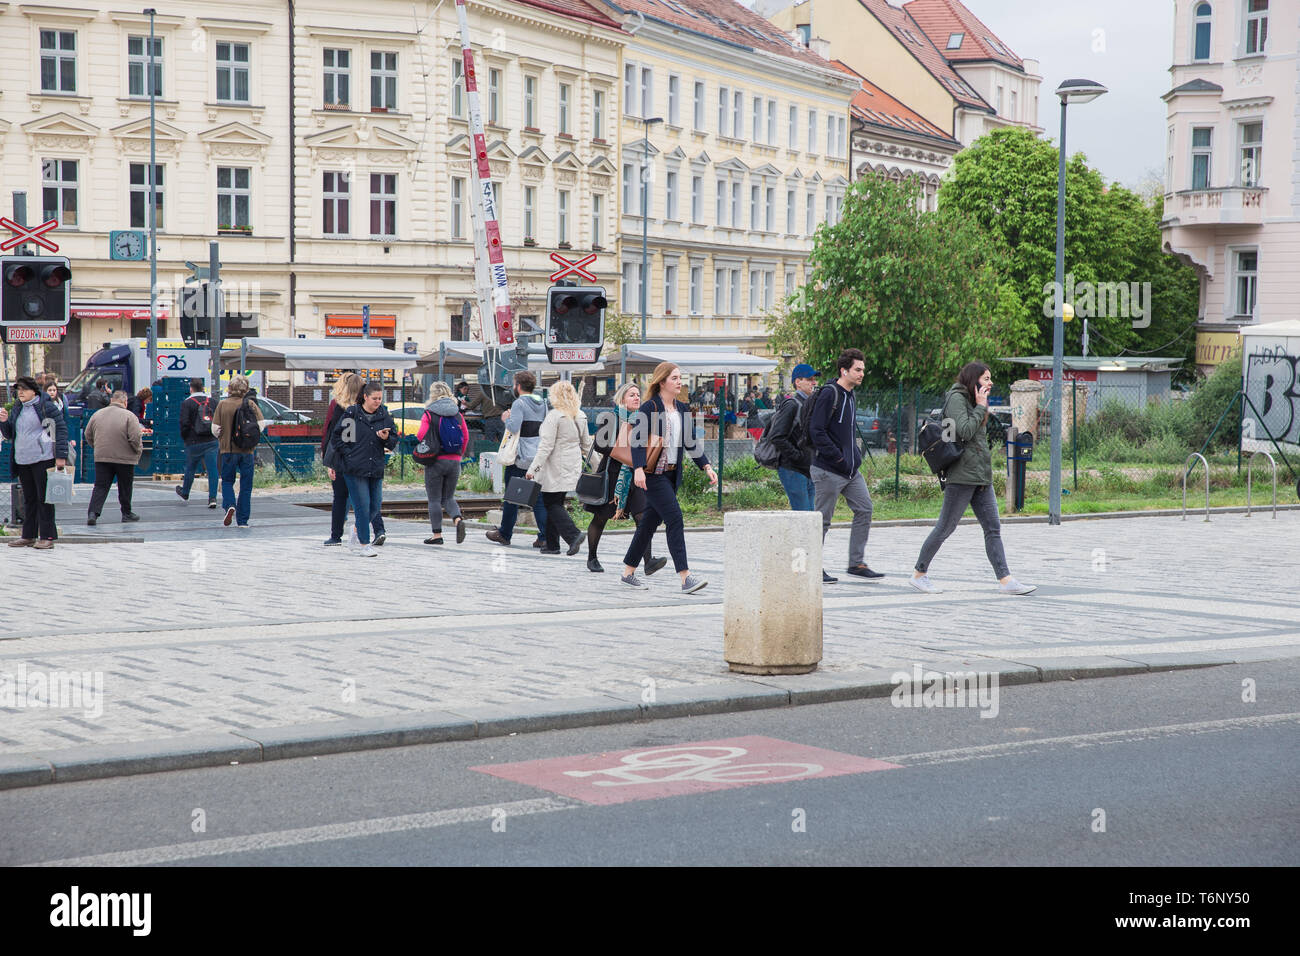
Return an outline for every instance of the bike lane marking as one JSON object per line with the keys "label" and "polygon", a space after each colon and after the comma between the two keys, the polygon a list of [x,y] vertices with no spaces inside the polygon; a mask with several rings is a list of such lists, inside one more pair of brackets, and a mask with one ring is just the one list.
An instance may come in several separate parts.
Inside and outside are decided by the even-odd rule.
{"label": "bike lane marking", "polygon": [[501,764],[474,766],[471,770],[522,783],[595,805],[609,805],[632,801],[706,792],[758,784],[787,782],[901,768],[899,764],[837,752],[763,736],[753,735],[684,744]]}

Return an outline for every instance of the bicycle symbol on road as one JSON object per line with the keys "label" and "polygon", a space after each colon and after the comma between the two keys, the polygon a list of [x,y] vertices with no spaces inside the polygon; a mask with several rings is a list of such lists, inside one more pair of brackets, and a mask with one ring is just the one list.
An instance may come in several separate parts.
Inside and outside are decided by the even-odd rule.
{"label": "bicycle symbol on road", "polygon": [[618,765],[598,770],[564,771],[565,776],[580,778],[603,776],[614,778],[593,780],[591,785],[601,787],[628,786],[686,781],[722,784],[761,780],[768,782],[799,779],[823,773],[822,765],[807,763],[736,763],[738,759],[748,755],[748,750],[737,747],[687,746],[641,751],[621,758]]}

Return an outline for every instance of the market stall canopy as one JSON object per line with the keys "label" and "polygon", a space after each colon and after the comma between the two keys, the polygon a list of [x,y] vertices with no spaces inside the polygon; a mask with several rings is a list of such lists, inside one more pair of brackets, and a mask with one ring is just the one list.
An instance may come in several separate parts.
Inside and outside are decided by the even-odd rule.
{"label": "market stall canopy", "polygon": [[691,345],[654,345],[628,344],[621,350],[607,351],[604,356],[606,365],[612,372],[621,370],[625,359],[628,374],[640,374],[652,372],[661,362],[673,362],[687,375],[730,374],[766,374],[778,366],[777,360],[753,355],[725,346]]}
{"label": "market stall canopy", "polygon": [[[422,355],[414,369],[414,374],[441,374],[459,376],[476,374],[483,362],[484,343],[471,341],[444,341],[439,349]],[[566,370],[575,374],[589,374],[608,370],[608,362],[592,364],[565,364],[555,365],[547,362],[544,355],[530,356],[529,369],[535,372],[558,374]]]}
{"label": "market stall canopy", "polygon": [[1248,336],[1300,337],[1300,320],[1285,320],[1281,321],[1240,327],[1238,330],[1242,336]]}
{"label": "market stall canopy", "polygon": [[404,370],[413,368],[417,363],[416,357],[385,348],[379,340],[331,338],[251,338],[243,339],[243,348],[224,350],[220,356],[223,368],[242,368],[248,370],[284,370],[391,369]]}

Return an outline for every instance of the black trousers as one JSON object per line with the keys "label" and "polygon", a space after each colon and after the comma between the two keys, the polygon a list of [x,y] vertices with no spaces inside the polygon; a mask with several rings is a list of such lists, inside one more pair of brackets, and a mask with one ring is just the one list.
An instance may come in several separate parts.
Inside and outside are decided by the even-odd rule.
{"label": "black trousers", "polygon": [[55,540],[57,536],[54,505],[44,503],[49,469],[55,467],[55,459],[51,459],[26,465],[15,463],[15,470],[23,491],[23,515],[22,538],[30,540],[40,539]]}
{"label": "black trousers", "polygon": [[675,569],[679,573],[689,569],[684,538],[684,520],[677,500],[676,489],[671,475],[647,474],[645,494],[647,503],[624,559],[624,565],[634,567],[641,559],[655,532],[661,523],[665,526],[665,533]]}
{"label": "black trousers", "polygon": [[123,515],[131,514],[131,504],[135,466],[131,464],[95,460],[95,480],[87,515],[99,517],[110,490],[115,478],[118,486],[118,501]]}
{"label": "black trousers", "polygon": [[542,496],[546,509],[546,548],[557,549],[561,538],[569,544],[581,537],[581,533],[574,522],[565,505],[566,492],[543,492]]}

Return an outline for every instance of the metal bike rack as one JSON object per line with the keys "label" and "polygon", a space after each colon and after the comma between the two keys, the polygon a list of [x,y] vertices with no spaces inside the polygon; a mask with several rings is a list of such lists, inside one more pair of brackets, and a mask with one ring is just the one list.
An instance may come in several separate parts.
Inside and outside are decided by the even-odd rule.
{"label": "metal bike rack", "polygon": [[1188,468],[1187,465],[1194,459],[1198,459],[1205,465],[1205,491],[1206,499],[1205,512],[1206,516],[1204,521],[1209,522],[1210,518],[1209,502],[1210,494],[1210,478],[1208,461],[1199,453],[1192,453],[1185,461],[1185,470],[1182,483],[1183,501],[1183,507],[1182,520],[1186,521],[1187,507],[1187,479],[1194,467]]}
{"label": "metal bike rack", "polygon": [[1263,451],[1258,451],[1250,456],[1247,467],[1247,493],[1246,516],[1251,517],[1251,493],[1253,462],[1258,456],[1263,455],[1271,465],[1273,490],[1272,517],[1276,519],[1277,501],[1277,465],[1270,453]]}

